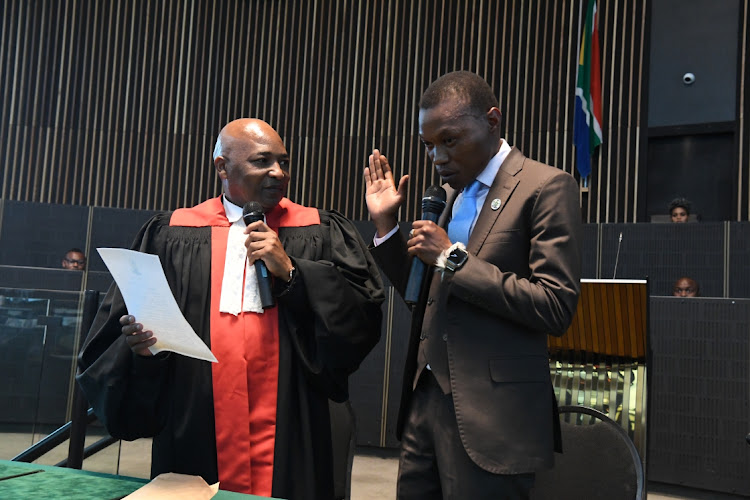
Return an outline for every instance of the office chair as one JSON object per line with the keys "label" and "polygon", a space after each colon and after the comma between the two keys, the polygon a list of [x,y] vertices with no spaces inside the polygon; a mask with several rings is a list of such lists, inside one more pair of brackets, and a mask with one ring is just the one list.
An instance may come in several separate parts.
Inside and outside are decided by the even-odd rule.
{"label": "office chair", "polygon": [[553,469],[537,473],[532,498],[538,500],[548,499],[563,500],[570,499],[605,500],[629,499],[645,500],[645,476],[642,462],[635,446],[623,428],[603,413],[595,409],[582,406],[562,406],[560,412],[563,454],[555,453],[555,463]]}

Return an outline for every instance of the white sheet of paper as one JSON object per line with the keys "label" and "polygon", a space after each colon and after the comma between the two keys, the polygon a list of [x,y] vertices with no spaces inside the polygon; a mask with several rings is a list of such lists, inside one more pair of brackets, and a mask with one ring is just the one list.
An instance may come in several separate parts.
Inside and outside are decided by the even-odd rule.
{"label": "white sheet of paper", "polygon": [[218,362],[206,344],[200,339],[182,314],[169,287],[158,256],[120,248],[96,248],[120,289],[128,310],[145,329],[153,332],[158,341],[148,349],[154,354],[163,351],[170,351],[198,359],[214,362]]}
{"label": "white sheet of paper", "polygon": [[145,485],[131,494],[125,497],[126,500],[209,500],[218,493],[219,483],[212,485],[208,485],[201,476],[194,476],[175,473],[162,473]]}

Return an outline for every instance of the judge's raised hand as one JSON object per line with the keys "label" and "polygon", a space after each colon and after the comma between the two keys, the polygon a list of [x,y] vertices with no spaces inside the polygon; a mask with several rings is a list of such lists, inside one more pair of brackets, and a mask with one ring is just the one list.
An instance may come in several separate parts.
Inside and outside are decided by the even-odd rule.
{"label": "judge's raised hand", "polygon": [[379,236],[384,236],[397,225],[397,219],[398,211],[406,196],[406,192],[409,175],[402,176],[396,188],[392,171],[387,158],[375,148],[369,157],[368,166],[364,171],[364,175],[366,186],[366,204]]}
{"label": "judge's raised hand", "polygon": [[293,265],[283,246],[278,237],[277,233],[268,226],[262,220],[253,222],[244,230],[248,237],[245,242],[249,264],[252,265],[258,260],[262,260],[265,264],[271,274],[280,279],[287,281]]}
{"label": "judge's raised hand", "polygon": [[148,357],[153,356],[148,347],[152,346],[156,343],[157,339],[153,336],[153,332],[149,330],[143,331],[143,325],[136,322],[134,316],[130,315],[124,315],[119,320],[122,327],[122,332],[132,352],[141,356]]}

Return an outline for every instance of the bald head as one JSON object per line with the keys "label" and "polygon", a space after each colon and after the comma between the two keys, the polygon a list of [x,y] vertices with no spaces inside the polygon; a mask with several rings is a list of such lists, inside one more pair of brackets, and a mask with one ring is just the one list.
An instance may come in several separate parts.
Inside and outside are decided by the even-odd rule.
{"label": "bald head", "polygon": [[673,288],[673,296],[680,297],[695,297],[699,296],[699,286],[697,282],[693,279],[688,277],[682,277],[675,281]]}
{"label": "bald head", "polygon": [[263,135],[269,134],[275,136],[281,143],[281,139],[276,131],[266,122],[262,120],[254,118],[241,118],[233,121],[224,126],[218,135],[213,154],[213,159],[223,155],[234,146],[245,141],[253,139]]}
{"label": "bald head", "polygon": [[231,202],[239,206],[251,201],[255,201],[261,204],[266,212],[272,210],[286,194],[289,178],[289,155],[278,133],[267,123],[261,120],[252,118],[243,118],[232,121],[223,128],[219,134],[214,151],[214,166],[221,180],[224,194]]}

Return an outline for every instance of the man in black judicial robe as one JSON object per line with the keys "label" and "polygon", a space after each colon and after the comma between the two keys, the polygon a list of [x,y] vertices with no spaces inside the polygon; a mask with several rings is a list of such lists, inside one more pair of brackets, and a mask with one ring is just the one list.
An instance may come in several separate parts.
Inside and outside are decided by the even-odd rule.
{"label": "man in black judicial robe", "polygon": [[[194,330],[208,346],[223,332],[212,331],[212,279],[216,279],[217,255],[212,255],[212,242],[216,242],[217,230],[230,225],[224,207],[238,208],[248,201],[261,202],[269,222],[255,222],[245,230],[248,261],[263,260],[274,279],[273,287],[278,309],[278,385],[273,446],[272,497],[326,499],[334,496],[328,399],[340,402],[348,399],[347,379],[379,340],[383,291],[377,268],[353,224],[338,213],[301,207],[284,198],[289,177],[287,153],[276,131],[260,120],[242,119],[229,123],[219,135],[214,163],[224,186],[224,195],[187,211],[188,218],[175,216],[181,211],[156,215],[141,230],[131,248],[158,255],[177,304]],[[148,350],[160,333],[145,331],[127,311],[118,287],[114,284],[105,298],[80,356],[78,380],[99,418],[114,437],[128,440],[153,436],[152,477],[164,472],[200,475],[210,484],[219,479],[213,398],[212,364],[173,353],[152,356]],[[320,219],[318,223],[284,223],[285,217],[296,210]],[[185,224],[178,221],[194,220],[196,211],[202,222]]]}

